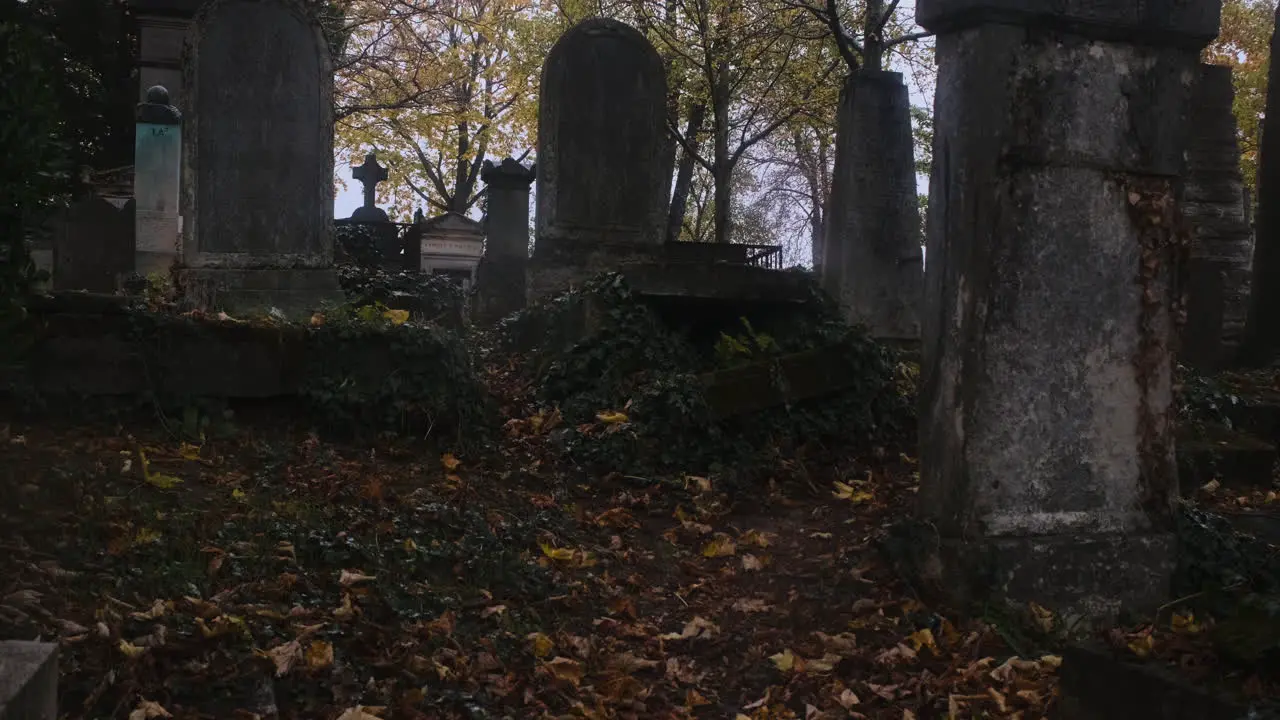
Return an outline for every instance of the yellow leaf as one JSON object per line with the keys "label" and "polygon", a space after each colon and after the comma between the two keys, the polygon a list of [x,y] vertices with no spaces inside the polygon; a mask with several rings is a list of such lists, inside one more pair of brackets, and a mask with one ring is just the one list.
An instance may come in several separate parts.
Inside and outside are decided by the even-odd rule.
{"label": "yellow leaf", "polygon": [[188,460],[198,460],[200,454],[201,446],[191,444],[186,442],[182,442],[179,449],[180,456]]}
{"label": "yellow leaf", "polygon": [[561,561],[569,561],[573,559],[574,555],[574,551],[566,548],[555,548],[547,543],[540,543],[539,545],[544,555],[552,560]]}
{"label": "yellow leaf", "polygon": [[415,552],[418,548],[416,542],[411,538],[406,538],[403,543],[403,547],[406,552]]}
{"label": "yellow leaf", "polygon": [[310,669],[314,670],[326,668],[332,665],[334,660],[334,649],[331,643],[324,641],[317,640],[311,642],[308,648],[306,655],[307,664]]}
{"label": "yellow leaf", "polygon": [[125,640],[121,639],[119,642],[118,647],[125,656],[132,659],[139,657],[147,652],[147,648],[137,646]]}
{"label": "yellow leaf", "polygon": [[241,502],[245,501],[247,497],[245,493],[241,489],[237,488],[233,490],[231,495],[232,499]]}
{"label": "yellow leaf", "polygon": [[526,637],[532,641],[534,656],[540,658],[550,655],[554,648],[554,642],[550,637],[543,633],[539,632],[535,632]]}
{"label": "yellow leaf", "polygon": [[1047,633],[1052,631],[1055,623],[1055,617],[1053,612],[1041,606],[1034,602],[1030,602],[1029,606],[1032,616],[1033,621],[1040,630]]}
{"label": "yellow leaf", "polygon": [[1181,633],[1194,634],[1200,632],[1200,627],[1196,621],[1193,614],[1189,612],[1185,615],[1175,613],[1172,617],[1171,622],[1172,629],[1176,632]]}
{"label": "yellow leaf", "polygon": [[610,411],[604,411],[596,414],[597,419],[603,423],[609,425],[624,423],[628,421],[628,416],[622,412]]}
{"label": "yellow leaf", "polygon": [[796,661],[796,657],[789,649],[785,649],[780,653],[770,656],[770,659],[777,669],[783,672],[791,672],[795,667]]}
{"label": "yellow leaf", "polygon": [[583,678],[584,673],[582,665],[577,661],[563,657],[558,657],[545,664],[551,673],[556,679],[570,683],[575,687],[579,685]]}
{"label": "yellow leaf", "polygon": [[912,634],[907,638],[912,645],[913,650],[918,651],[923,647],[927,647],[936,655],[941,655],[932,632],[929,628],[924,628]]}
{"label": "yellow leaf", "polygon": [[407,322],[409,318],[409,311],[400,309],[389,309],[383,312],[382,316],[394,325],[401,325]]}
{"label": "yellow leaf", "polygon": [[441,460],[443,467],[449,472],[455,472],[459,466],[460,467],[461,463],[455,456],[450,453],[446,453],[442,455]]}
{"label": "yellow leaf", "polygon": [[703,547],[701,554],[705,557],[711,558],[731,556],[736,554],[736,545],[730,536],[722,533],[718,533],[713,540]]}
{"label": "yellow leaf", "polygon": [[158,531],[145,527],[138,530],[133,542],[135,544],[147,544],[157,542],[163,537]]}
{"label": "yellow leaf", "polygon": [[146,482],[160,489],[171,489],[184,481],[174,476],[158,473],[151,473],[147,472],[145,479]]}
{"label": "yellow leaf", "polygon": [[1136,655],[1141,658],[1147,658],[1154,648],[1154,638],[1149,632],[1131,640],[1128,644],[1128,648]]}

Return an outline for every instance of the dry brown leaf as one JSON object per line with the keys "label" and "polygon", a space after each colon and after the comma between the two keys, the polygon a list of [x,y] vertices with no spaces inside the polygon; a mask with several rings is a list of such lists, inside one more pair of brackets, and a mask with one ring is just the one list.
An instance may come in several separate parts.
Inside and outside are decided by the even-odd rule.
{"label": "dry brown leaf", "polygon": [[582,664],[578,661],[563,657],[556,657],[544,665],[557,680],[567,682],[576,687],[581,683],[584,673]]}
{"label": "dry brown leaf", "polygon": [[326,668],[332,665],[334,661],[334,649],[331,643],[324,641],[317,640],[311,642],[307,650],[306,659],[308,668],[312,670],[317,670]]}
{"label": "dry brown leaf", "polygon": [[341,572],[339,580],[340,585],[345,588],[361,583],[374,580],[375,576],[365,575],[358,571],[353,571],[344,569]]}
{"label": "dry brown leaf", "polygon": [[266,651],[265,655],[271,659],[275,666],[277,677],[282,677],[290,671],[296,662],[303,658],[303,651],[300,644],[296,639],[277,646]]}
{"label": "dry brown leaf", "polygon": [[164,707],[153,701],[142,699],[138,705],[128,716],[128,720],[151,720],[155,718],[171,718],[172,716]]}
{"label": "dry brown leaf", "polygon": [[381,715],[387,709],[383,706],[366,706],[358,705],[344,711],[336,720],[382,720]]}

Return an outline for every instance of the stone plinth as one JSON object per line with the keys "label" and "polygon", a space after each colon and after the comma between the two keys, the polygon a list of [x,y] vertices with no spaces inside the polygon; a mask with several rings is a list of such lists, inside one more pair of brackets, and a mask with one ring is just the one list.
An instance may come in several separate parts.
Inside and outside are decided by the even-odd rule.
{"label": "stone plinth", "polygon": [[135,145],[134,197],[135,201],[135,248],[134,271],[145,276],[155,272],[167,276],[179,259],[181,223],[179,212],[181,149],[181,114],[170,102],[168,91],[159,85],[148,90],[147,101],[138,105]]}
{"label": "stone plinth", "polygon": [[936,32],[939,67],[929,216],[921,388],[921,515],[930,529],[924,578],[962,602],[994,597],[1019,602],[1033,600],[1067,615],[1102,620],[1123,606],[1152,607],[1166,599],[1173,563],[1172,508],[1177,496],[1172,420],[1173,268],[1187,238],[1178,235],[1175,189],[1186,146],[1188,106],[1197,73],[1197,50],[1216,34],[1218,2],[919,0],[917,21]]}
{"label": "stone plinth", "polygon": [[584,20],[562,35],[545,59],[541,80],[537,149],[536,240],[585,239],[660,245],[664,237],[674,152],[667,133],[667,85],[664,61],[642,33],[623,23],[605,17]]}
{"label": "stone plinth", "polygon": [[0,645],[0,720],[53,720],[57,719],[58,649],[56,644],[18,641],[2,641]]}
{"label": "stone plinth", "polygon": [[487,191],[487,214],[485,220],[485,252],[477,270],[477,285],[473,308],[473,315],[478,323],[491,323],[525,307],[527,261],[529,250],[529,189],[535,178],[535,170],[507,157],[499,165],[486,160],[481,173]]}
{"label": "stone plinth", "polygon": [[850,323],[865,325],[873,338],[912,340],[919,339],[923,278],[909,95],[900,73],[862,70],[848,77],[842,90],[838,119],[836,152],[822,254],[822,287],[838,300]]}
{"label": "stone plinth", "polygon": [[189,300],[201,305],[216,300],[221,308],[236,313],[261,311],[269,306],[300,314],[340,295],[333,260],[333,77],[328,47],[317,20],[299,3],[288,0],[210,0],[197,15],[186,40],[183,163],[184,269],[178,280]]}

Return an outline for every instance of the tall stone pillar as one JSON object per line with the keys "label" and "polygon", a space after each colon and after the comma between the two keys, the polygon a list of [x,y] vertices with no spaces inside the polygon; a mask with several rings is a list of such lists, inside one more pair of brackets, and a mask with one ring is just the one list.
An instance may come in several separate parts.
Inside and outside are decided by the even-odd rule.
{"label": "tall stone pillar", "polygon": [[1185,150],[1186,118],[1200,51],[1219,31],[1219,2],[1208,0],[918,0],[917,22],[937,34],[938,77],[928,234],[922,368],[920,513],[930,531],[924,575],[963,602],[993,596],[1019,602],[1033,600],[1069,616],[1104,620],[1123,606],[1148,607],[1166,598],[1173,563],[1172,508],[1178,494],[1172,430],[1172,265],[1186,237],[1176,231],[1176,188]]}
{"label": "tall stone pillar", "polygon": [[915,341],[920,337],[920,308],[923,280],[909,95],[901,73],[863,69],[849,76],[842,90],[838,116],[836,154],[827,215],[823,275],[825,289],[837,298],[849,322],[865,325],[875,338]]}
{"label": "tall stone pillar", "polygon": [[1232,67],[1206,64],[1200,66],[1190,112],[1190,132],[1186,157],[1182,208],[1192,232],[1188,291],[1188,321],[1183,331],[1179,361],[1207,370],[1215,369],[1232,356],[1242,334],[1247,314],[1253,241],[1247,213],[1235,117]]}
{"label": "tall stone pillar", "polygon": [[530,235],[529,193],[536,174],[534,168],[525,166],[511,158],[506,158],[498,165],[486,160],[480,176],[486,185],[487,199],[487,212],[485,220],[485,252],[477,269],[476,294],[473,310],[475,320],[480,323],[494,322],[524,307],[526,299],[526,274]]}

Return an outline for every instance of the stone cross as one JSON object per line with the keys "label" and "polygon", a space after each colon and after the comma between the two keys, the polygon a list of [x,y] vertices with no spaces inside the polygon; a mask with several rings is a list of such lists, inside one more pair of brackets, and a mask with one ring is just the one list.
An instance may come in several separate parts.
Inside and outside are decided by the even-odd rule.
{"label": "stone cross", "polygon": [[388,179],[388,169],[378,164],[375,152],[371,151],[366,156],[363,164],[352,169],[352,177],[361,182],[364,190],[364,207],[371,209],[375,207],[376,199],[376,188],[377,184]]}

